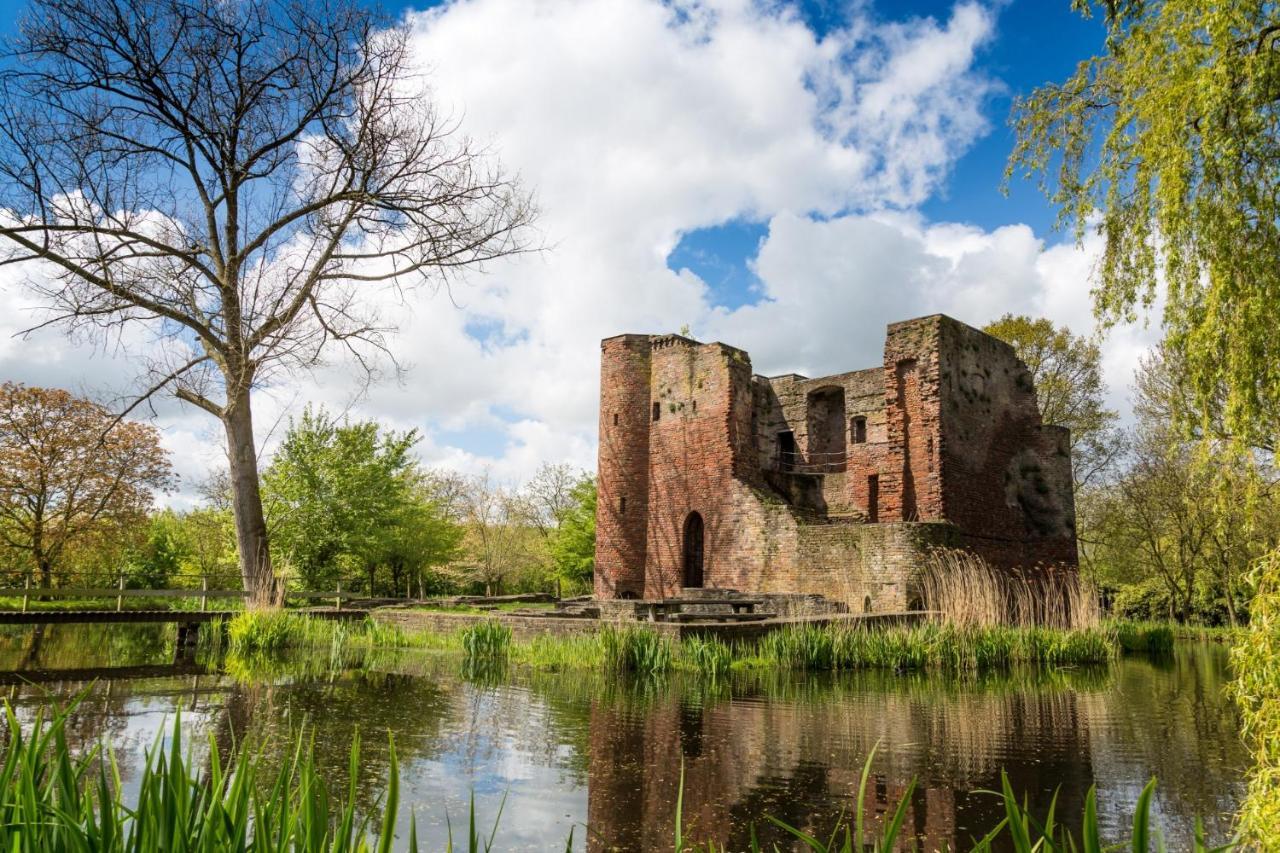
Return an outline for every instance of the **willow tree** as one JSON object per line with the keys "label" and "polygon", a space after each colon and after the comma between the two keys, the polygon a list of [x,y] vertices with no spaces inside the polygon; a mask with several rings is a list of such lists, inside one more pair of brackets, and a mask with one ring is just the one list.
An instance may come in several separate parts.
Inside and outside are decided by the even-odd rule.
{"label": "willow tree", "polygon": [[459,269],[519,251],[532,210],[516,183],[436,109],[411,60],[406,33],[350,0],[31,0],[0,74],[0,232],[4,263],[24,265],[28,284],[50,308],[49,322],[107,336],[141,323],[152,341],[138,399],[165,392],[220,419],[226,435],[239,556],[244,585],[260,601],[272,593],[274,582],[261,501],[251,402],[252,390],[282,375],[316,365],[335,343],[373,370],[390,328],[376,308],[414,283],[435,286]]}
{"label": "willow tree", "polygon": [[[1280,427],[1280,6],[1269,0],[1073,0],[1078,10],[1104,14],[1107,37],[1102,54],[1082,62],[1066,82],[1042,87],[1016,103],[1013,118],[1018,137],[1009,172],[1036,175],[1079,237],[1095,226],[1105,239],[1094,291],[1096,310],[1106,322],[1129,317],[1163,297],[1163,318],[1170,352],[1184,367],[1190,405],[1182,417],[1212,435],[1217,447],[1267,455],[1275,450]],[[1243,821],[1245,831],[1274,848],[1280,828],[1280,558],[1264,561],[1253,609],[1255,638],[1240,648],[1247,725],[1259,759]]]}

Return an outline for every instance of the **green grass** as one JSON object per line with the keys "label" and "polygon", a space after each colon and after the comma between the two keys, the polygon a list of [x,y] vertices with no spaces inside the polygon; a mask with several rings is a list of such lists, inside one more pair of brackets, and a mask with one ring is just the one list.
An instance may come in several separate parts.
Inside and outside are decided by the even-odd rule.
{"label": "green grass", "polygon": [[[541,635],[529,640],[513,640],[509,631],[500,640],[504,661],[536,669],[559,671],[581,668],[610,673],[656,676],[671,671],[695,672],[715,679],[735,670],[780,669],[806,671],[841,671],[867,669],[975,672],[1029,665],[1052,667],[1081,666],[1107,663],[1119,653],[1115,634],[1110,631],[1003,628],[961,629],[943,625],[927,624],[874,630],[840,626],[797,626],[775,631],[754,642],[727,643],[719,639],[696,636],[675,640],[643,627],[604,626],[598,633],[575,635]],[[500,623],[487,620],[463,630],[462,647],[468,658],[494,657],[476,632],[492,633]]]}
{"label": "green grass", "polygon": [[840,625],[792,626],[771,632],[757,641],[727,641],[699,636],[674,639],[642,626],[606,626],[591,634],[541,635],[516,640],[509,625],[497,619],[479,620],[456,632],[404,631],[397,626],[371,619],[358,623],[329,621],[282,610],[240,613],[227,624],[228,650],[242,656],[298,649],[327,652],[337,661],[345,650],[414,647],[460,652],[472,665],[482,661],[490,673],[494,661],[548,671],[591,669],[603,672],[654,676],[678,669],[717,678],[732,671],[771,668],[802,671],[840,671],[874,669],[897,671],[931,670],[958,673],[1008,669],[1015,666],[1066,667],[1106,664],[1123,650],[1159,652],[1173,645],[1167,627],[1121,623],[1095,629],[1064,629],[1004,627],[964,628],[935,623],[874,629]]}
{"label": "green grass", "polygon": [[543,610],[552,611],[556,606],[554,602],[506,602],[498,604],[482,607],[474,605],[462,604],[453,605],[439,604],[416,604],[406,608],[411,611],[480,615],[496,612],[510,612],[518,610]]}
{"label": "green grass", "polygon": [[399,626],[370,618],[356,621],[321,618],[279,609],[246,611],[235,615],[226,625],[228,651],[242,655],[278,652],[288,650],[326,650],[333,654],[349,648],[369,649],[374,648],[438,647],[451,648],[456,645],[455,639],[428,632],[405,632]]}
{"label": "green grass", "polygon": [[[132,803],[124,800],[120,775],[111,752],[98,748],[74,757],[65,737],[69,708],[45,720],[42,711],[25,730],[6,702],[7,746],[0,769],[0,850],[28,853],[60,851],[159,853],[170,851],[290,851],[296,853],[386,853],[391,850],[400,807],[398,768],[394,744],[390,744],[387,786],[381,800],[361,818],[356,815],[356,784],[360,763],[359,739],[353,735],[346,790],[332,789],[316,769],[312,743],[303,732],[298,732],[290,749],[293,758],[271,774],[260,759],[265,750],[243,743],[237,753],[224,757],[211,734],[205,766],[199,766],[183,746],[181,719],[175,718],[167,746],[161,736],[147,753]],[[1101,839],[1096,793],[1090,788],[1078,832],[1054,820],[1056,795],[1044,814],[1034,816],[1015,795],[1004,773],[1001,792],[989,792],[1003,803],[1004,817],[968,848],[979,853],[1008,848],[1021,853],[1072,851],[1091,853],[1123,848],[1140,853],[1163,848],[1149,821],[1155,780],[1143,789],[1134,808],[1131,835],[1121,843]],[[880,820],[869,820],[864,811],[875,755],[874,748],[863,764],[853,820],[840,819],[825,840],[769,817],[810,853],[881,853],[913,846],[904,831],[915,783],[911,782],[897,803],[890,803]],[[697,842],[685,835],[683,774],[672,821],[673,849],[680,853],[728,851],[715,840]],[[478,829],[473,796],[465,837],[456,848],[474,853],[491,850],[500,835],[501,810],[487,834]],[[419,849],[414,815],[404,845],[413,853]],[[1207,853],[1209,849],[1197,825],[1195,851]],[[455,850],[451,823],[445,850]],[[753,829],[750,850],[762,853]],[[563,850],[573,849],[572,831]],[[543,839],[558,848],[559,840]]]}
{"label": "green grass", "polygon": [[1175,640],[1175,630],[1173,624],[1122,620],[1113,622],[1109,625],[1115,633],[1121,649],[1126,652],[1159,655],[1167,655],[1172,653]]}

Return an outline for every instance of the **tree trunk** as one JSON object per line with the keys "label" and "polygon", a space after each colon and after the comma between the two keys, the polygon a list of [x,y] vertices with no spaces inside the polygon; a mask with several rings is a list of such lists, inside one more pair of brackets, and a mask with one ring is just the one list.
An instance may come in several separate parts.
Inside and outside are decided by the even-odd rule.
{"label": "tree trunk", "polygon": [[275,591],[275,581],[270,557],[266,523],[262,503],[249,393],[247,389],[229,397],[223,419],[227,437],[233,508],[241,574],[245,591],[249,593],[248,603],[252,608],[272,605]]}

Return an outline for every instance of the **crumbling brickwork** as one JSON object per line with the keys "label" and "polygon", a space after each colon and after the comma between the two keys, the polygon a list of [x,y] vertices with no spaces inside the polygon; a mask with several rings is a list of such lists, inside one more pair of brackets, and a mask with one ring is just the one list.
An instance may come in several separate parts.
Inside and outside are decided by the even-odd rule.
{"label": "crumbling brickwork", "polygon": [[1003,568],[1077,564],[1068,437],[1063,428],[1042,425],[1029,372],[1007,344],[947,317],[935,315],[889,326],[882,366],[815,379],[792,374],[769,378],[753,375],[747,352],[719,343],[703,344],[682,336],[621,335],[602,342],[599,485],[595,595],[602,598],[655,598],[676,595],[684,587],[730,588],[744,591],[817,593],[848,603],[853,611],[901,610],[913,604],[912,580],[924,553],[934,546],[965,547]]}

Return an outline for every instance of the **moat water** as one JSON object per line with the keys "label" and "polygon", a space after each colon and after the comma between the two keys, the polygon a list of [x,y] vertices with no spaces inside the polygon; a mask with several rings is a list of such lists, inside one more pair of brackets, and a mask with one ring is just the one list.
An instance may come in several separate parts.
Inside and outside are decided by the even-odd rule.
{"label": "moat water", "polygon": [[[771,816],[820,835],[854,809],[861,767],[873,747],[879,744],[864,804],[871,814],[889,811],[916,778],[907,825],[923,849],[964,846],[1000,821],[1001,770],[1040,815],[1057,792],[1057,818],[1078,827],[1087,790],[1096,785],[1105,838],[1123,840],[1138,793],[1153,775],[1158,781],[1153,818],[1172,850],[1188,848],[1197,816],[1215,841],[1228,838],[1246,764],[1236,714],[1223,689],[1228,678],[1226,650],[1213,644],[1180,644],[1166,660],[1128,657],[1107,668],[960,678],[870,672],[826,677],[774,673],[711,683],[691,677],[632,683],[581,674],[509,671],[499,677],[465,678],[455,657],[423,652],[377,654],[358,660],[239,661],[171,667],[170,630],[162,626],[62,626],[0,634],[0,684],[22,720],[83,693],[69,727],[75,746],[107,743],[116,753],[125,786],[134,785],[145,753],[179,716],[196,750],[238,739],[285,734],[305,724],[314,734],[318,761],[335,789],[345,785],[353,730],[362,738],[358,792],[361,808],[372,809],[386,786],[390,735],[400,761],[403,840],[412,808],[424,849],[443,849],[447,816],[461,840],[473,791],[479,824],[489,828],[502,807],[495,850],[563,850],[572,828],[575,849],[638,851],[671,849],[676,800],[683,771],[685,836],[746,850],[752,827],[765,848],[791,849],[789,837],[765,819]],[[284,761],[285,752],[267,752],[267,761]],[[55,674],[72,668],[74,681]]]}

